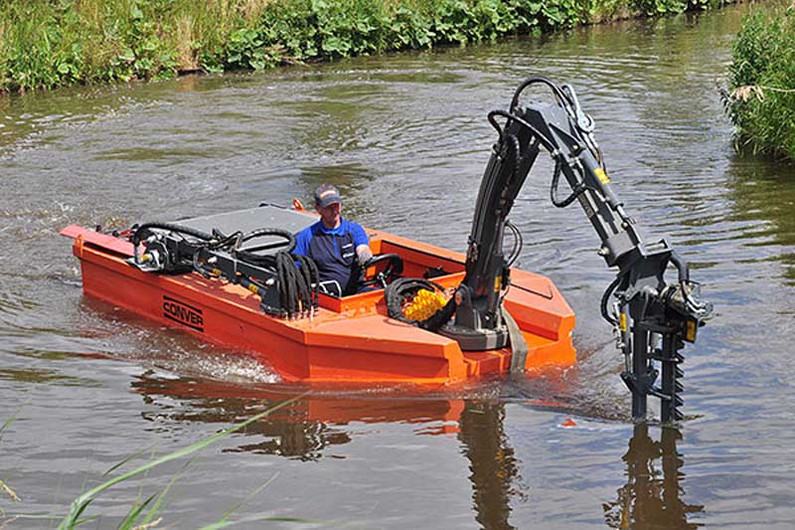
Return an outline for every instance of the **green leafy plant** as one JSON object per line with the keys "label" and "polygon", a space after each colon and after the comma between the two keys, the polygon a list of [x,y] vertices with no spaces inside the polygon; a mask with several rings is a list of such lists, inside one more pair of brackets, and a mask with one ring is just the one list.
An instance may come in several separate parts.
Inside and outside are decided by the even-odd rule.
{"label": "green leafy plant", "polygon": [[749,145],[754,152],[782,155],[795,160],[795,6],[771,17],[758,13],[751,15],[744,20],[742,28],[733,46],[733,61],[729,68],[729,92],[725,100],[728,113],[737,130],[737,140],[740,145]]}
{"label": "green leafy plant", "polygon": [[188,71],[220,72],[230,69],[263,69],[278,65],[446,45],[465,45],[515,34],[531,34],[627,16],[679,13],[685,10],[700,10],[724,4],[722,0],[438,0],[431,2],[420,0],[118,0],[6,0],[0,3],[0,92],[56,87],[68,84],[167,78]]}

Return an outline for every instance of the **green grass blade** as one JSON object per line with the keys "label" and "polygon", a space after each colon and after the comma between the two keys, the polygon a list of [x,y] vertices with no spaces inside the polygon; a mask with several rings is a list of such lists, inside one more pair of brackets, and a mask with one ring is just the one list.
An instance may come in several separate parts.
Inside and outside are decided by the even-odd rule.
{"label": "green grass blade", "polygon": [[2,480],[0,480],[0,490],[2,490],[8,494],[10,498],[14,501],[19,502],[21,502],[21,500],[15,492]]}
{"label": "green grass blade", "polygon": [[242,422],[186,447],[165,455],[139,467],[105,482],[84,493],[72,502],[68,513],[59,526],[59,530],[66,530],[74,527],[79,516],[94,496],[115,485],[147,471],[161,464],[186,456],[204,448],[216,441],[244,428],[249,425],[288,405],[305,397],[310,392],[307,391],[270,408]]}
{"label": "green grass blade", "polygon": [[79,519],[75,522],[75,526],[78,526],[98,519],[98,516],[94,515]]}
{"label": "green grass blade", "polygon": [[21,411],[22,407],[20,406],[3,424],[0,428],[0,440],[2,440],[2,436],[4,431],[15,421],[18,415]]}
{"label": "green grass blade", "polygon": [[82,524],[86,520],[80,520],[79,517],[88,506],[93,500],[92,498],[87,498],[82,500],[80,504],[75,506],[73,503],[74,513],[71,524],[69,528]]}
{"label": "green grass blade", "polygon": [[263,518],[258,520],[264,520],[276,522],[285,522],[306,523],[310,523],[315,524],[322,523],[322,521],[311,519],[302,518],[294,517],[269,517]]}
{"label": "green grass blade", "polygon": [[[55,515],[37,514],[14,514],[12,517],[15,519],[23,519],[40,520],[53,522],[61,518]],[[11,521],[7,521],[4,523],[8,526]],[[0,514],[6,514],[1,509]],[[0,524],[0,528],[4,528],[1,526]],[[47,526],[51,528],[51,525]]]}
{"label": "green grass blade", "polygon": [[149,449],[142,449],[124,459],[120,462],[114,465],[102,474],[104,476],[110,475],[114,471],[119,468],[123,466],[130,461],[145,453]]}
{"label": "green grass blade", "polygon": [[237,521],[220,521],[216,523],[202,527],[200,530],[216,530],[241,524],[247,524],[254,522],[261,522],[265,521],[270,522],[287,522],[305,524],[329,524],[319,520],[293,517],[263,516],[261,517],[253,517],[247,518]]}
{"label": "green grass blade", "polygon": [[142,512],[151,501],[155,498],[157,494],[153,494],[141,503],[134,505],[124,520],[119,526],[119,530],[128,530],[132,529],[138,518]]}
{"label": "green grass blade", "polygon": [[213,528],[221,528],[214,525],[226,525],[229,521],[231,515],[265,488],[269,485],[281,474],[277,472],[274,475],[247,497],[234,506],[224,514],[220,520],[213,524],[204,527],[200,530],[210,530]]}
{"label": "green grass blade", "polygon": [[142,527],[146,527],[151,524],[151,525],[155,524],[154,521],[155,516],[159,513],[160,508],[168,492],[185,471],[192,461],[192,459],[186,463],[181,472],[172,478],[167,486],[159,496],[155,503],[149,511],[147,515],[144,519],[141,524]]}

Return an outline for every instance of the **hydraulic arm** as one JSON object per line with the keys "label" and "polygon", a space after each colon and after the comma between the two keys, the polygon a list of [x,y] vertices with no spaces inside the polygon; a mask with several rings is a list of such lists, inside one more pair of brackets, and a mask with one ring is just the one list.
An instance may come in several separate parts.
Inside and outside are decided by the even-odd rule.
{"label": "hydraulic arm", "polygon": [[[508,217],[514,202],[541,150],[548,151],[555,163],[550,192],[553,205],[563,208],[577,200],[601,241],[598,252],[609,266],[618,268],[617,276],[602,296],[602,316],[615,327],[619,348],[626,359],[622,378],[632,392],[632,415],[637,421],[646,417],[648,395],[660,397],[662,405],[661,418],[663,422],[681,420],[681,350],[686,342],[695,342],[697,328],[711,315],[712,305],[699,300],[697,285],[690,281],[688,267],[664,239],[651,243],[643,243],[635,224],[611,189],[602,154],[593,136],[594,121],[581,110],[573,87],[565,84],[559,85],[539,76],[525,80],[518,88],[507,111],[493,111],[487,117],[499,135],[483,178],[478,197],[467,251],[465,279],[455,294],[455,320],[443,326],[439,331],[458,340],[462,348],[473,350],[499,348],[517,340],[511,332],[511,318],[502,308],[502,299],[509,284],[510,261],[503,251],[503,237],[507,228],[512,229]],[[554,102],[520,106],[520,95],[534,84],[544,86],[551,90]],[[562,175],[571,191],[563,199],[557,195]],[[678,273],[675,281],[667,282],[664,276],[671,265]],[[504,127],[497,122],[498,118],[505,118]],[[656,384],[661,370],[661,385]]]}

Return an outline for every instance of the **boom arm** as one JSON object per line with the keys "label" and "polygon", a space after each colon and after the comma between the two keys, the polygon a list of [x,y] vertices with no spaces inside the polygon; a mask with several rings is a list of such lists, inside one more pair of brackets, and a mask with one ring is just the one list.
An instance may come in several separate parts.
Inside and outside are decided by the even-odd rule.
{"label": "boom arm", "polygon": [[[643,242],[633,221],[626,213],[610,187],[602,155],[593,137],[593,121],[581,109],[573,88],[536,77],[524,81],[516,91],[508,111],[494,111],[488,115],[499,136],[481,184],[467,250],[466,277],[456,293],[455,322],[443,327],[441,332],[457,339],[465,349],[482,349],[506,346],[510,339],[501,301],[509,282],[509,267],[502,246],[509,213],[541,149],[549,152],[555,163],[550,195],[554,205],[562,208],[578,200],[601,241],[599,252],[609,267],[618,267],[617,277],[602,297],[602,315],[616,328],[619,346],[625,357],[625,369],[621,376],[633,394],[632,415],[637,421],[646,417],[646,396],[653,395],[662,399],[662,422],[681,420],[681,369],[683,341],[695,342],[696,329],[711,315],[712,305],[698,300],[696,285],[690,281],[688,268],[664,239],[648,244]],[[553,91],[555,103],[536,103],[521,109],[518,102],[522,92],[531,85],[544,85]],[[572,192],[562,201],[557,194],[561,174]],[[668,284],[664,277],[670,264],[678,270],[677,282]],[[662,387],[654,386],[659,373],[654,362],[660,362],[662,370]],[[507,119],[504,129],[495,121],[498,116]]]}

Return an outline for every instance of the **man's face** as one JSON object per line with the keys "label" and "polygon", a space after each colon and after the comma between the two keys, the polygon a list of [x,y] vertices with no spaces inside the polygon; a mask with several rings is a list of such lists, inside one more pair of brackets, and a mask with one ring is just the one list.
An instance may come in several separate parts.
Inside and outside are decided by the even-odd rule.
{"label": "man's face", "polygon": [[341,203],[333,203],[324,208],[316,205],[316,211],[320,214],[323,224],[328,228],[336,228],[341,222]]}

